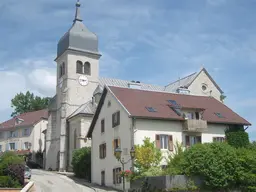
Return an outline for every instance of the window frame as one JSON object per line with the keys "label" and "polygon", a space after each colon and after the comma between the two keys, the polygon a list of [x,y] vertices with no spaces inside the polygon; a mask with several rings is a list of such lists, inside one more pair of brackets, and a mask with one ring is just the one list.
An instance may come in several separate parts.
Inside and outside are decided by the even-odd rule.
{"label": "window frame", "polygon": [[102,119],[101,122],[101,133],[105,133],[105,119]]}
{"label": "window frame", "polygon": [[[12,143],[9,143],[9,150],[14,150],[16,149],[16,143],[12,142]],[[13,143],[14,148],[12,149],[11,145],[12,146]]]}
{"label": "window frame", "polygon": [[225,137],[213,137],[213,142],[225,142]]}
{"label": "window frame", "polygon": [[114,168],[112,174],[113,172],[113,184],[117,185],[115,184],[121,184],[122,182],[122,178],[120,174],[121,170],[121,167],[116,167],[118,168]]}
{"label": "window frame", "polygon": [[[116,126],[120,125],[120,111],[118,111],[112,114],[112,128],[116,127]],[[115,118],[116,116],[116,120],[115,122]]]}
{"label": "window frame", "polygon": [[100,144],[99,147],[99,158],[101,159],[105,159],[106,158],[107,148],[106,143],[102,143],[104,144]]}

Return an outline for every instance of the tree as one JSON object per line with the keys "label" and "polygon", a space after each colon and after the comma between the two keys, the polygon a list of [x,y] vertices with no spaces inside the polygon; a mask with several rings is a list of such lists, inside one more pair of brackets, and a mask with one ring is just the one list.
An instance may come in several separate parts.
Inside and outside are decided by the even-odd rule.
{"label": "tree", "polygon": [[247,131],[246,133],[242,125],[232,125],[234,126],[230,126],[229,129],[226,130],[225,133],[228,144],[236,148],[244,147],[248,147],[249,143],[250,145],[249,138]]}
{"label": "tree", "polygon": [[14,111],[11,115],[12,117],[23,113],[28,112],[35,111],[47,108],[49,102],[51,98],[47,97],[46,98],[42,98],[38,96],[34,96],[34,94],[27,91],[26,94],[22,93],[16,94],[16,95],[11,101],[11,107],[15,108],[14,109]]}
{"label": "tree", "polygon": [[158,167],[162,159],[162,155],[160,149],[156,148],[155,143],[150,141],[150,140],[151,139],[146,137],[143,141],[143,144],[141,145],[136,145],[135,148],[135,160],[134,165],[139,171],[140,172],[144,172],[148,170],[152,167]]}

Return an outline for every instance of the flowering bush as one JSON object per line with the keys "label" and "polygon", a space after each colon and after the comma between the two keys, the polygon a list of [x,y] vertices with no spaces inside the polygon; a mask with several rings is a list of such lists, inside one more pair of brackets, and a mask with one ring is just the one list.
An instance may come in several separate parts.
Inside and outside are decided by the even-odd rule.
{"label": "flowering bush", "polygon": [[124,177],[129,178],[132,174],[133,173],[129,170],[124,170],[126,171],[121,171],[120,174],[121,177]]}

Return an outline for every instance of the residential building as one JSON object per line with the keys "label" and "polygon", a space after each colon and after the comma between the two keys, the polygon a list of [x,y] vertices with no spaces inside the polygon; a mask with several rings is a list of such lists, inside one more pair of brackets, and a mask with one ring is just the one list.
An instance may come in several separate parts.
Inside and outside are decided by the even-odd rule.
{"label": "residential building", "polygon": [[46,130],[48,121],[48,110],[41,110],[37,111],[24,113],[12,118],[11,119],[0,124],[0,148],[2,152],[11,150],[15,151],[20,154],[21,153],[25,154],[32,153],[31,160],[36,161],[36,157],[35,156],[36,152],[40,151],[42,152],[45,146],[44,145],[45,141],[44,135],[42,131]]}
{"label": "residential building", "polygon": [[[164,92],[133,89],[110,86],[106,86],[104,89],[87,135],[91,139],[92,153],[91,157],[92,159],[92,183],[102,184],[122,190],[121,178],[118,174],[121,169],[121,164],[114,155],[114,152],[117,147],[121,147],[123,160],[128,162],[125,166],[125,170],[133,168],[129,152],[132,147],[143,144],[143,140],[147,137],[154,141],[157,148],[161,149],[162,156],[166,157],[175,150],[174,146],[176,142],[183,144],[186,148],[198,143],[206,143],[216,141],[221,142],[225,140],[225,130],[229,128],[242,127],[251,125],[249,122],[237,114],[221,102],[210,96],[198,96]],[[167,165],[166,159],[162,158],[161,166]],[[129,188],[129,182],[125,185]]]}
{"label": "residential building", "polygon": [[98,46],[98,37],[84,25],[80,13],[80,3],[77,1],[75,18],[71,27],[58,42],[56,62],[57,64],[56,94],[51,101],[48,111],[49,112],[48,125],[46,135],[45,169],[65,171],[67,170],[72,171],[72,167],[71,162],[74,149],[86,146],[91,146],[90,140],[84,140],[89,128],[98,103],[105,85],[122,87],[134,89],[167,92],[172,92],[182,94],[196,95],[211,96],[218,100],[222,100],[223,92],[204,67],[198,72],[178,80],[172,83],[166,82],[169,85],[164,86],[142,83],[144,82],[117,79],[101,77],[99,76],[100,62],[101,55]]}

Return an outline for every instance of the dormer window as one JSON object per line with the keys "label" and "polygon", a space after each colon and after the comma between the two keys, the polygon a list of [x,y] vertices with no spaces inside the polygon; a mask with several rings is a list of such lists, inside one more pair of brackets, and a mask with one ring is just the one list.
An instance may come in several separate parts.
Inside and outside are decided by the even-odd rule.
{"label": "dormer window", "polygon": [[91,66],[89,62],[85,62],[84,65],[81,61],[77,61],[76,66],[76,73],[80,74],[91,75]]}
{"label": "dormer window", "polygon": [[23,119],[17,118],[15,120],[15,125],[18,125],[24,121]]}

